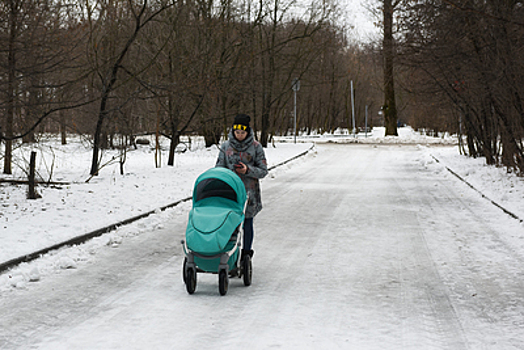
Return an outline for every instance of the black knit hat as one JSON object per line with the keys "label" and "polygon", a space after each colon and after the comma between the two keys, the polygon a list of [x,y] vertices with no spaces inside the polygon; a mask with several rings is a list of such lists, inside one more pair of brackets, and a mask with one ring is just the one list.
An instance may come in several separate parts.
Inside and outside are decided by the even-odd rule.
{"label": "black knit hat", "polygon": [[233,125],[233,130],[243,130],[249,132],[250,130],[250,125],[249,127],[250,120],[250,116],[249,116],[245,114],[239,114],[235,117]]}

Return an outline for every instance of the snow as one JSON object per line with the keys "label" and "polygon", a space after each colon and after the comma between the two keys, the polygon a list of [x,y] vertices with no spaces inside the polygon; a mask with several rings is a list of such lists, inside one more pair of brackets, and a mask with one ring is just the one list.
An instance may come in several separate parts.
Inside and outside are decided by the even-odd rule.
{"label": "snow", "polygon": [[[279,193],[288,191],[301,198],[303,191],[315,191],[316,198],[303,197],[307,217],[267,206],[256,225],[260,232],[274,220],[281,223],[288,217],[313,244],[309,246],[289,241],[284,246],[290,271],[280,278],[263,267],[265,263],[283,258],[267,248],[255,262],[255,283],[243,297],[255,306],[241,310],[249,325],[241,333],[261,327],[254,348],[312,349],[322,347],[374,349],[391,341],[391,349],[419,349],[421,344],[436,344],[441,340],[430,341],[431,334],[446,334],[446,342],[440,348],[463,349],[518,349],[524,346],[516,331],[524,322],[524,311],[520,305],[522,266],[519,259],[512,259],[499,252],[506,246],[518,256],[523,249],[524,181],[504,169],[485,165],[484,159],[473,159],[459,154],[455,138],[447,135],[436,137],[421,135],[407,127],[399,129],[399,137],[384,137],[384,128],[377,128],[367,137],[360,133],[357,138],[342,131],[332,135],[299,136],[296,145],[291,137],[282,137],[265,150],[270,167],[310,150],[307,155],[272,170],[262,182],[263,193],[285,202],[289,196]],[[76,311],[74,334],[67,339],[56,329],[39,335],[42,349],[99,348],[89,337],[93,333],[101,337],[105,349],[134,348],[184,348],[195,346],[180,335],[203,333],[199,346],[207,348],[220,338],[221,323],[235,322],[239,299],[234,294],[218,299],[215,277],[203,275],[193,299],[185,293],[180,274],[180,250],[176,240],[164,242],[170,231],[183,232],[191,202],[185,202],[165,210],[159,209],[190,196],[195,177],[215,164],[217,147],[204,148],[199,140],[194,139],[190,151],[177,154],[175,167],[167,167],[166,144],[162,150],[162,166],[155,169],[155,152],[149,145],[128,153],[124,175],[120,175],[118,163],[105,166],[98,176],[87,182],[91,152],[81,141],[58,147],[52,139],[37,148],[40,176],[69,184],[36,188],[43,198],[27,201],[25,186],[0,185],[0,238],[0,263],[144,213],[153,214],[79,245],[62,248],[0,274],[0,299],[21,301],[33,307],[32,311],[11,311],[10,315],[18,320],[28,316],[38,327],[28,333],[13,333],[9,344],[32,344],[31,338],[40,328],[58,323],[39,300],[56,293],[67,313]],[[373,205],[374,198],[390,198],[379,181],[387,175],[387,167],[369,175],[375,189],[360,196],[359,216],[364,222],[349,218],[358,229],[348,244],[342,235],[314,238],[315,226],[326,234],[341,231],[337,219],[343,217],[348,204],[338,195],[324,196],[323,192],[341,184],[319,180],[283,190],[278,180],[293,176],[312,162],[337,151],[336,144],[355,143],[359,145],[339,145],[361,150],[383,164],[389,159],[406,163],[418,174],[426,176],[412,182],[399,178],[401,190],[408,194],[426,185],[425,193],[384,215],[403,229],[390,231],[380,225],[380,204]],[[331,269],[332,282],[318,275],[319,284],[332,283],[323,291],[300,272],[306,269],[315,271],[315,263],[307,257],[343,254],[370,256],[365,267],[369,275],[359,275],[359,264],[335,264]],[[204,321],[208,330],[194,330],[194,321],[174,326],[153,316],[171,314],[190,315],[192,306],[200,314],[214,310]],[[414,247],[404,245],[399,236],[417,230],[399,218],[409,218],[415,214],[427,220],[424,238],[410,238]],[[130,264],[131,256],[149,266],[151,254],[163,257],[164,262],[147,277],[140,275],[145,271]],[[373,257],[372,252],[381,249],[387,254],[400,253],[402,260]],[[351,166],[357,172],[363,172],[373,164],[357,158]],[[79,295],[77,287],[91,280],[96,287],[85,295]],[[342,296],[332,293],[345,278],[352,282]],[[335,181],[343,181],[346,171],[335,164],[332,171]],[[472,211],[489,214],[485,225],[470,218]],[[401,296],[403,310],[388,309],[390,299]],[[324,218],[326,211],[314,211],[317,201],[332,209],[332,218]],[[362,298],[369,288],[381,290],[379,300]],[[383,330],[369,331],[381,323],[376,314],[392,319]],[[398,343],[397,333],[400,323],[407,332],[404,343]],[[499,226],[505,227],[505,237],[489,240]],[[392,278],[390,273],[396,264],[402,265],[403,275]],[[265,311],[255,301],[271,299],[274,304]],[[460,236],[460,220],[472,228],[468,235]],[[24,146],[16,150],[18,157],[27,157],[32,149]],[[500,277],[509,276],[503,292],[497,294]],[[85,306],[99,294],[106,295],[100,304]],[[372,246],[366,227],[380,237]],[[242,348],[243,341],[230,338],[233,348]],[[43,311],[43,321],[33,316],[34,309]],[[12,178],[22,178],[24,170],[17,168]],[[166,292],[173,294],[173,280],[178,302],[174,302]],[[513,218],[494,206],[492,202],[512,213]],[[321,300],[332,300],[327,311]],[[289,325],[288,321],[300,316],[300,322]],[[107,152],[103,159],[110,159],[117,154]],[[433,307],[418,303],[427,298]],[[289,207],[293,208],[295,197],[289,197]],[[500,324],[507,328],[502,340]],[[61,290],[57,292],[55,281],[61,281]],[[458,190],[459,199],[448,193]],[[278,245],[276,240],[259,244]],[[463,261],[465,252],[472,261]],[[154,253],[147,249],[158,245]],[[344,334],[339,322],[347,327]],[[451,239],[458,246],[448,246]],[[111,268],[101,262],[111,261]]]}
{"label": "snow", "polygon": [[[125,226],[96,240],[97,244],[118,246],[124,237],[137,235],[146,230],[162,226],[165,219],[160,209],[191,196],[194,182],[198,175],[215,164],[218,152],[218,147],[204,148],[200,139],[192,140],[191,151],[177,153],[175,167],[167,166],[167,143],[162,145],[161,168],[155,168],[155,150],[150,146],[139,146],[138,150],[129,152],[125,164],[125,175],[121,176],[117,160],[103,167],[98,176],[91,178],[89,174],[92,153],[88,146],[74,139],[64,146],[58,146],[55,139],[45,143],[37,149],[22,146],[16,150],[17,157],[29,159],[29,155],[34,149],[38,153],[37,157],[39,173],[42,178],[49,179],[52,173],[52,180],[67,183],[63,185],[40,186],[36,189],[42,198],[35,200],[26,200],[27,186],[0,185],[0,201],[2,208],[0,215],[0,236],[3,243],[0,247],[0,264],[17,258],[139,215],[154,211],[156,214],[132,225]],[[283,144],[266,149],[269,167],[277,165],[306,151],[312,147],[313,143]],[[84,248],[73,247],[67,251],[68,258],[59,257],[36,269],[46,273],[55,270],[75,267],[74,262],[88,259]],[[23,265],[16,271],[10,272],[17,277],[0,276],[0,287],[7,285],[22,286],[30,274]],[[117,151],[104,153],[103,163],[119,156]],[[12,178],[23,178],[26,168],[14,169]]]}
{"label": "snow", "polygon": [[[138,215],[157,210],[156,214],[138,223],[124,227],[101,238],[104,244],[117,246],[125,236],[136,235],[142,231],[162,225],[163,220],[160,208],[191,196],[194,181],[199,174],[213,166],[217,156],[217,147],[204,148],[200,140],[193,140],[191,152],[177,153],[175,167],[167,167],[167,144],[162,145],[161,168],[155,168],[155,152],[152,146],[139,146],[138,150],[129,152],[125,165],[125,175],[119,175],[119,163],[115,161],[101,169],[99,176],[90,179],[89,172],[92,153],[87,144],[74,139],[64,146],[58,146],[55,140],[51,140],[38,148],[39,174],[43,178],[70,184],[36,188],[43,198],[35,200],[26,200],[26,186],[0,186],[0,201],[2,208],[0,215],[0,236],[3,243],[0,247],[0,262],[5,262]],[[446,167],[456,173],[484,195],[524,220],[524,180],[503,169],[486,165],[483,158],[474,159],[460,155],[457,147],[425,147],[432,145],[456,145],[456,138],[447,136],[432,137],[415,132],[409,127],[399,128],[399,137],[384,137],[384,128],[376,128],[366,137],[362,134],[355,138],[346,131],[338,131],[332,134],[300,136],[295,144],[293,137],[281,137],[278,144],[265,149],[269,167],[279,164],[312,148],[314,144],[331,143],[418,144],[424,156],[421,162],[442,172]],[[73,256],[67,264],[62,257],[45,269],[74,267],[74,261],[87,259],[81,256]],[[23,146],[15,151],[19,158],[28,159],[32,148]],[[24,178],[25,168],[16,168],[11,178]],[[118,157],[118,152],[105,152],[104,160]],[[23,273],[23,280],[28,280],[31,273]],[[8,285],[14,285],[11,278]]]}

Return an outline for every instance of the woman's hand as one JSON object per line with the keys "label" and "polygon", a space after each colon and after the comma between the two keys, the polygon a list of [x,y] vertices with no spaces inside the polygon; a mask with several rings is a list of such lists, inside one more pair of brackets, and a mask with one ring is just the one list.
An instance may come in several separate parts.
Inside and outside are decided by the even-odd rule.
{"label": "woman's hand", "polygon": [[248,170],[248,166],[241,162],[238,162],[240,163],[234,165],[235,169],[235,171],[239,174],[246,174]]}

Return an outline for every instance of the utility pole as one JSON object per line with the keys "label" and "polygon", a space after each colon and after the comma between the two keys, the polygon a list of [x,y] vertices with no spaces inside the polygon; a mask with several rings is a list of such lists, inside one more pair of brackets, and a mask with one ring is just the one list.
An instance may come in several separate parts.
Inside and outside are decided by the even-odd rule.
{"label": "utility pole", "polygon": [[352,132],[354,136],[355,137],[356,137],[355,118],[355,108],[354,95],[353,80],[351,80],[351,97],[352,115]]}
{"label": "utility pole", "polygon": [[296,103],[297,95],[297,91],[299,91],[300,87],[300,81],[298,78],[294,78],[292,84],[292,88],[294,92],[294,143],[296,143],[297,127],[297,101]]}

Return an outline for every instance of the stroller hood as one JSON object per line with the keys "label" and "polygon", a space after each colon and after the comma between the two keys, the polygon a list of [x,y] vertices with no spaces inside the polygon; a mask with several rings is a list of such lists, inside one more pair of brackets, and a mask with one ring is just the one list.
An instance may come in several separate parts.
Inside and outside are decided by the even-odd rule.
{"label": "stroller hood", "polygon": [[236,229],[244,220],[244,210],[246,198],[246,192],[243,183],[237,175],[230,170],[222,168],[212,168],[199,176],[195,184],[193,195],[193,207],[190,212],[186,234],[187,247],[196,252],[204,254],[216,254],[224,250]]}
{"label": "stroller hood", "polygon": [[231,170],[219,167],[215,167],[206,171],[199,176],[195,182],[193,192],[193,207],[198,206],[198,202],[204,199],[213,197],[217,198],[220,197],[229,199],[236,203],[235,208],[243,212],[246,199],[246,192],[245,187],[240,177]]}

